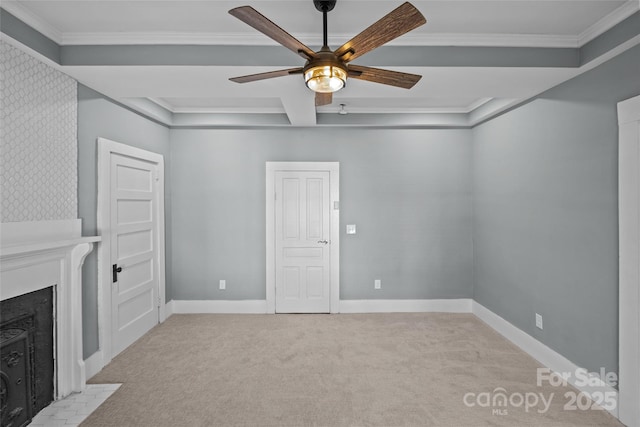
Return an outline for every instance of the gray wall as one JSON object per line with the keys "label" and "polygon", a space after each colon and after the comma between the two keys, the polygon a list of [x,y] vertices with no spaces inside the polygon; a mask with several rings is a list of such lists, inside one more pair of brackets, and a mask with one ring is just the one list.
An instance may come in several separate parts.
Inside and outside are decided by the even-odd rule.
{"label": "gray wall", "polygon": [[[171,180],[169,149],[169,130],[164,126],[155,123],[117,104],[91,89],[79,84],[78,92],[78,215],[83,221],[83,235],[97,235],[96,215],[97,205],[97,138],[102,137],[164,155],[165,159],[165,207],[166,259],[169,260],[171,255],[170,227],[171,221],[171,192],[168,184]],[[95,249],[86,259],[83,269],[83,334],[84,358],[90,357],[98,349],[98,322],[97,299],[98,295],[97,278],[97,253]],[[170,280],[170,264],[167,260],[166,278]],[[169,294],[166,301],[170,300]]]}
{"label": "gray wall", "polygon": [[[473,129],[474,145],[474,238],[475,272],[474,298],[486,307],[579,365],[593,371],[603,367],[609,371],[618,371],[618,228],[617,191],[617,102],[640,93],[640,47],[635,47],[597,68],[544,93],[532,102]],[[544,330],[535,329],[534,312],[543,315]]]}
{"label": "gray wall", "polygon": [[[81,86],[79,92],[79,207],[87,235],[95,232],[96,179],[95,137],[102,136],[164,154],[167,162],[167,300],[265,299],[265,187],[264,166],[266,161],[339,161],[341,165],[341,299],[446,298],[471,297],[579,365],[591,369],[617,370],[617,141],[616,102],[640,93],[640,47],[636,47],[591,71],[553,89],[526,104],[471,130],[273,129],[233,130],[181,129],[167,130]],[[96,269],[94,253],[85,265],[84,284],[85,357],[97,350]],[[350,237],[343,233],[346,223],[358,224],[358,234]],[[545,330],[534,328],[534,312],[544,315]],[[218,279],[227,279],[227,291],[217,290]],[[375,278],[383,279],[381,291],[372,289]]]}
{"label": "gray wall", "polygon": [[[172,297],[178,300],[225,299],[265,299],[265,161],[340,161],[341,235],[341,299],[455,298],[472,296],[471,187],[471,130],[390,130],[313,128],[309,129],[228,130],[171,130],[173,217]],[[345,226],[354,222],[359,230],[355,236],[345,234]],[[218,290],[219,279],[227,279],[227,291]],[[373,279],[382,279],[382,290],[374,290]]]}

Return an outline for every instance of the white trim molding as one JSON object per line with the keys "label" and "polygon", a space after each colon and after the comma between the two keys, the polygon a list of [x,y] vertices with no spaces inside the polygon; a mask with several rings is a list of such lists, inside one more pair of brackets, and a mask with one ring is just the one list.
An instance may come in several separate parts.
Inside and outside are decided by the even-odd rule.
{"label": "white trim molding", "polygon": [[[263,46],[279,46],[273,40],[254,34],[228,32],[224,33],[162,32],[126,32],[122,33],[106,32],[76,32],[62,34],[59,44],[64,45],[117,45],[148,44],[155,45],[159,44],[168,45],[240,45]],[[393,46],[450,46],[533,47],[556,48],[577,48],[583,35],[545,34],[464,33],[429,33],[427,34],[408,34],[387,44]],[[296,36],[302,43],[313,46],[322,44],[322,40],[318,33],[301,33]],[[353,36],[353,34],[330,34],[328,41],[330,45],[338,46]],[[600,27],[590,27],[583,34],[595,37],[599,35]],[[610,22],[619,15],[614,15],[606,21],[607,26]],[[603,32],[610,28],[603,27]]]}
{"label": "white trim molding", "polygon": [[24,23],[61,46],[64,37],[62,32],[35,13],[30,10],[27,6],[16,1],[3,1],[1,7]]}
{"label": "white trim molding", "polygon": [[[472,306],[472,311],[477,317],[543,365],[556,373],[563,374],[570,373],[567,382],[580,391],[588,395],[596,402],[604,401],[600,396],[607,396],[609,405],[603,405],[604,409],[608,410],[613,416],[618,417],[618,393],[616,389],[604,381],[597,375],[588,372],[589,381],[583,381],[583,377],[574,375],[580,370],[588,374],[585,369],[580,367],[533,337],[529,335],[474,300]],[[607,393],[602,395],[594,393]]]}
{"label": "white trim molding", "polygon": [[640,96],[618,103],[619,141],[619,255],[619,407],[621,421],[630,427],[640,427],[640,171]]}
{"label": "white trim molding", "polygon": [[172,315],[174,314],[174,303],[172,299],[171,301],[167,302],[165,306],[165,319],[167,319]]}
{"label": "white trim molding", "polygon": [[459,299],[440,299],[402,300],[398,299],[386,300],[368,299],[370,300],[340,300],[340,313],[379,313],[402,312],[434,312],[457,313],[470,313],[472,308],[472,300],[468,298],[463,298]]}
{"label": "white trim molding", "polygon": [[[472,313],[472,300],[467,298],[459,299],[388,300],[339,300],[339,313],[379,313],[402,312],[433,312],[456,313]],[[218,314],[274,314],[268,310],[268,304],[266,300],[171,300],[167,305],[166,312],[173,314],[213,313]]]}
{"label": "white trim molding", "polygon": [[0,225],[2,234],[2,245],[23,245],[32,242],[40,243],[46,241],[53,242],[75,238],[81,236],[82,219],[76,219],[74,220],[55,220],[39,221],[17,222],[5,223]]}
{"label": "white trim molding", "polygon": [[101,371],[104,366],[104,361],[102,351],[98,350],[91,356],[84,360],[86,372],[86,376],[87,380],[91,378]]}
{"label": "white trim molding", "polygon": [[577,40],[578,41],[577,46],[581,47],[618,24],[639,10],[640,10],[640,1],[636,0],[627,0],[625,3],[602,18],[578,35]]}
{"label": "white trim molding", "polygon": [[[162,32],[64,32],[52,25],[18,1],[4,1],[2,7],[28,25],[60,45],[116,45],[149,44],[208,45],[222,44],[227,45],[277,45],[273,41],[260,35],[243,32]],[[485,46],[508,47],[543,47],[564,48],[580,47],[602,34],[639,10],[639,2],[635,0],[628,0],[619,7],[593,24],[579,34],[525,34],[479,33],[466,34],[458,33],[438,33],[410,34],[393,41],[389,45],[406,46]],[[296,37],[306,45],[319,45],[321,40],[317,33],[299,33]],[[329,37],[329,45],[339,45],[354,35],[336,33]]]}
{"label": "white trim molding", "polygon": [[170,305],[172,314],[263,314],[267,313],[267,300],[173,300],[167,305]]}
{"label": "white trim molding", "polygon": [[113,357],[112,338],[111,266],[111,239],[110,218],[111,212],[110,189],[110,170],[111,154],[115,153],[137,159],[142,159],[157,166],[158,173],[157,180],[158,195],[157,258],[155,263],[158,280],[159,311],[158,316],[159,324],[165,321],[165,253],[164,186],[164,159],[162,155],[103,138],[97,138],[98,164],[98,189],[97,228],[102,237],[102,243],[98,248],[98,313],[99,335],[99,348],[102,353],[105,365],[109,363]]}

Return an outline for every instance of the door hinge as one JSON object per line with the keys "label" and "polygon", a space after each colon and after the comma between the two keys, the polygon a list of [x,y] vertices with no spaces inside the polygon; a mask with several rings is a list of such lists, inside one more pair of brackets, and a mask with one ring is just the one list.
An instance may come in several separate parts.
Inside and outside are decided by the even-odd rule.
{"label": "door hinge", "polygon": [[157,183],[159,180],[159,173],[157,169],[155,170],[154,171],[154,178]]}
{"label": "door hinge", "polygon": [[160,296],[158,296],[158,307],[160,307],[162,303],[162,300]]}

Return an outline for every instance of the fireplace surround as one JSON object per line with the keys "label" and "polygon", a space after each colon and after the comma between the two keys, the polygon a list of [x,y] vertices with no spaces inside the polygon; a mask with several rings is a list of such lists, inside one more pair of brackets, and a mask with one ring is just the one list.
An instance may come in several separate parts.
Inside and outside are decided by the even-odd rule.
{"label": "fireplace surround", "polygon": [[0,300],[4,301],[22,295],[52,286],[53,304],[53,339],[54,375],[53,382],[54,400],[62,399],[73,392],[80,392],[86,387],[86,378],[82,347],[82,301],[81,270],[85,257],[92,251],[94,243],[101,241],[99,236],[81,237],[81,220],[72,220],[4,223],[0,225]]}

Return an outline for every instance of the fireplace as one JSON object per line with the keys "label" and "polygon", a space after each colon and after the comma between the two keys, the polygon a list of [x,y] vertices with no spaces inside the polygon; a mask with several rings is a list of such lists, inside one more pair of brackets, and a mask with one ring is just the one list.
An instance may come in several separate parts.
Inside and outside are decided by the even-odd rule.
{"label": "fireplace", "polygon": [[[80,232],[81,225],[80,220],[65,220],[21,223],[1,223],[0,245],[0,327],[2,338],[2,386],[3,426],[11,424],[4,417],[14,413],[14,426],[20,426],[53,400],[61,399],[73,392],[81,392],[85,387],[86,378],[82,349],[82,321],[81,268],[86,255],[93,249],[93,243],[99,241],[100,237],[81,237]],[[26,394],[27,398],[16,398],[18,392]],[[45,371],[51,371],[48,377],[40,376]]]}
{"label": "fireplace", "polygon": [[22,426],[54,399],[54,369],[53,286],[0,302],[0,426]]}

